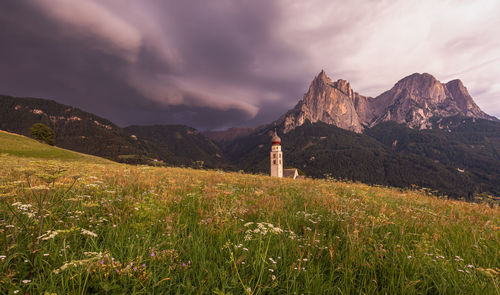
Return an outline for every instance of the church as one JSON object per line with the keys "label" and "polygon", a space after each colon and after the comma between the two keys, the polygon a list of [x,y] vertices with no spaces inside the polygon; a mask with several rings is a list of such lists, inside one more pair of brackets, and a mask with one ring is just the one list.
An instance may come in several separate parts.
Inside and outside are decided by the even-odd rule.
{"label": "church", "polygon": [[270,176],[275,177],[281,178],[283,177],[295,179],[299,177],[298,172],[296,168],[287,169],[283,169],[283,153],[281,149],[281,140],[278,136],[275,128],[274,134],[271,141],[272,143],[270,155]]}

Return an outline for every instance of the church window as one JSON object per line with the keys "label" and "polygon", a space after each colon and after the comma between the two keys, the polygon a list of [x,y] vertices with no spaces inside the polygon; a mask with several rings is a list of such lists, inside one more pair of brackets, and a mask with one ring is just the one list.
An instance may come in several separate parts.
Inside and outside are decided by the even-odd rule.
{"label": "church window", "polygon": [[280,153],[279,156],[280,160],[282,156]]}
{"label": "church window", "polygon": [[273,160],[273,164],[276,164],[276,160]]}
{"label": "church window", "polygon": [[273,158],[276,158],[276,154],[273,154]]}
{"label": "church window", "polygon": [[279,164],[281,164],[281,160],[279,160]]}

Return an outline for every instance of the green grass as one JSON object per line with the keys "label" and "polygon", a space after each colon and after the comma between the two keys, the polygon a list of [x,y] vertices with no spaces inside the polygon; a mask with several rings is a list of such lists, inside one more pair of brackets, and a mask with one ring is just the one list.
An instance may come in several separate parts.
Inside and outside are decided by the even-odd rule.
{"label": "green grass", "polygon": [[500,208],[496,205],[478,204],[444,200],[418,192],[323,180],[292,180],[217,171],[91,163],[87,161],[41,161],[23,157],[2,155],[0,161],[0,293],[59,294],[378,294],[499,294],[500,270]]}
{"label": "green grass", "polygon": [[48,145],[27,137],[20,135],[3,131],[0,130],[0,154],[5,154],[20,157],[26,157],[44,159],[73,160],[101,163],[105,163],[110,161],[101,158],[72,151]]}

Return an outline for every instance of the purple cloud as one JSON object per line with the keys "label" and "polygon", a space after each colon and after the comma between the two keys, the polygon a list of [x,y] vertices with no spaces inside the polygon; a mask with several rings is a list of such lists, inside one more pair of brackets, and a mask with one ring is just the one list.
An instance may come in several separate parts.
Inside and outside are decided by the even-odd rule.
{"label": "purple cloud", "polygon": [[0,8],[10,13],[0,15],[0,61],[6,70],[0,72],[0,93],[51,98],[107,117],[121,125],[181,123],[204,129],[263,124],[272,121],[294,105],[302,96],[312,78],[323,68],[334,79],[342,78],[350,81],[355,90],[365,95],[375,96],[388,89],[399,79],[414,72],[428,72],[445,82],[458,77],[462,80],[483,110],[495,116],[500,116],[500,39],[495,37],[500,28],[500,2],[492,0],[479,2],[461,1],[327,1],[277,1],[251,0],[237,1],[221,0],[196,2],[186,1],[89,0],[85,1],[42,0],[38,1],[3,1]]}

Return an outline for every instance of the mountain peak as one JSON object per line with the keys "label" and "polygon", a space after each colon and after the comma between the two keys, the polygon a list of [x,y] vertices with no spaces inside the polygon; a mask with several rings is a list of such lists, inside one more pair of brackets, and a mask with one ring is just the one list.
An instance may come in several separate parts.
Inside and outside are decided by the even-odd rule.
{"label": "mountain peak", "polygon": [[461,81],[457,79],[444,84],[428,73],[414,73],[398,81],[393,88],[374,98],[363,96],[353,91],[348,81],[340,79],[334,82],[328,77],[325,71],[321,70],[311,83],[308,91],[297,105],[280,119],[283,123],[285,133],[301,125],[307,120],[314,122],[319,121],[359,133],[366,127],[371,127],[385,121],[393,121],[405,124],[412,128],[424,129],[432,128],[431,117],[449,117],[459,115],[490,120],[497,119],[482,112],[476,104]]}
{"label": "mountain peak", "polygon": [[331,84],[332,82],[331,78],[327,76],[326,72],[324,70],[320,70],[322,71],[313,79],[312,84]]}
{"label": "mountain peak", "polygon": [[312,81],[308,91],[300,102],[288,113],[280,119],[284,124],[284,131],[285,133],[301,125],[307,120],[314,122],[321,121],[326,123],[335,125],[341,128],[357,132],[361,132],[363,128],[356,113],[353,100],[354,93],[350,86],[349,82],[342,80],[338,80],[334,83],[327,75],[323,69]]}
{"label": "mountain peak", "polygon": [[461,89],[467,91],[466,88],[463,83],[460,79],[455,79],[446,83],[446,86],[449,88],[456,88]]}
{"label": "mountain peak", "polygon": [[435,77],[430,74],[426,73],[414,73],[400,80],[396,83],[396,86],[403,87],[427,87],[434,84],[439,83],[439,82]]}

